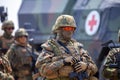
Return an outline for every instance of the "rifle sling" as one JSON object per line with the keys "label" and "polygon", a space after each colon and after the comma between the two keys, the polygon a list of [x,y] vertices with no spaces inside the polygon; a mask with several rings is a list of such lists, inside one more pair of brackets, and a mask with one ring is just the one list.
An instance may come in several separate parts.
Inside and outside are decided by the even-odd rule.
{"label": "rifle sling", "polygon": [[69,49],[65,46],[66,45],[61,42],[62,41],[57,41],[59,44],[65,48],[65,52],[68,54],[70,54],[71,53]]}

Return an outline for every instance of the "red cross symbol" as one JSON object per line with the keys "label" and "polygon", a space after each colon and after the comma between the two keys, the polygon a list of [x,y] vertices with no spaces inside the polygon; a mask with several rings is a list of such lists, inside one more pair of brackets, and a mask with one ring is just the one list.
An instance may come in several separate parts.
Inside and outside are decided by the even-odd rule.
{"label": "red cross symbol", "polygon": [[90,27],[90,31],[92,31],[94,26],[95,24],[96,26],[97,21],[95,19],[95,15],[92,15],[92,20],[90,20],[88,24]]}

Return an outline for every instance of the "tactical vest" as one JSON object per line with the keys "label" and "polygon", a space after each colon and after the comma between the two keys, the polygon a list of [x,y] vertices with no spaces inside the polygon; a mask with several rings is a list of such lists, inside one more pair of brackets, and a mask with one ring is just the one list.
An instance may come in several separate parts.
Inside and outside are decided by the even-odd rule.
{"label": "tactical vest", "polygon": [[[81,58],[80,55],[78,45],[75,43],[78,43],[71,40],[66,46],[66,47],[61,45],[60,43],[55,40],[49,40],[48,43],[52,48],[55,56],[56,60],[59,59],[64,59],[66,57],[72,56],[77,58],[80,59]],[[65,65],[63,68],[59,70],[59,74],[62,76],[63,75],[64,76],[68,76],[68,72],[69,73],[73,71],[73,68],[70,66],[66,67]],[[66,70],[68,71],[64,71],[64,69]]]}
{"label": "tactical vest", "polygon": [[[8,55],[11,56],[10,62],[11,60],[11,64],[13,67],[13,71],[16,76],[20,78],[27,78],[29,75],[29,78],[32,74],[32,57],[28,51],[26,49],[27,47],[30,51],[32,49],[28,46],[26,47],[14,44],[13,44],[10,49],[12,50],[12,54],[14,55]],[[30,80],[33,78],[29,79]]]}
{"label": "tactical vest", "polygon": [[[79,51],[81,47],[82,49],[82,45],[79,45],[78,47],[78,42],[76,42],[73,40],[71,40],[67,46],[67,48],[70,50],[66,50],[66,48],[62,45],[58,43],[60,42],[55,41],[57,40],[51,39],[49,41],[48,39],[48,44],[52,47],[53,51],[57,57],[58,56],[63,55],[62,53],[69,54],[69,55],[73,54],[71,55],[77,55],[75,56],[79,55],[80,57],[80,52]],[[75,53],[76,54],[74,54],[74,53]]]}
{"label": "tactical vest", "polygon": [[[82,49],[82,44],[77,44],[79,43],[73,40],[72,39],[66,47],[70,50],[69,51],[71,52],[67,52],[65,48],[65,47],[64,47],[57,42],[56,40],[52,39],[50,40],[48,40],[48,44],[52,47],[53,51],[54,55],[55,53],[56,59],[56,60],[61,58],[65,56],[68,57],[66,56],[71,56],[71,55],[79,59],[81,58],[82,59],[81,55],[82,56],[83,55],[80,51],[79,53],[80,49],[81,47]],[[59,74],[58,73],[59,77],[52,79],[47,78],[49,79],[45,79],[47,80],[78,80],[75,78],[71,78],[67,77],[69,76],[69,72],[70,74],[73,70],[74,69],[70,66],[64,66],[60,69],[59,70],[58,72]],[[88,79],[91,80],[98,80],[96,79]],[[87,78],[86,80],[88,80]]]}

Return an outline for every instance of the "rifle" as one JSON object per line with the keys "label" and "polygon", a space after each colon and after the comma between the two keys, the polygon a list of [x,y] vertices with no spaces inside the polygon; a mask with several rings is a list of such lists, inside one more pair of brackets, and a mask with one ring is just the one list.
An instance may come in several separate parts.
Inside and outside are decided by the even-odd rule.
{"label": "rifle", "polygon": [[[108,67],[111,68],[117,68],[118,70],[117,69],[118,73],[118,79],[120,80],[120,51],[115,48],[120,48],[120,46],[118,45],[116,46],[114,42],[111,40],[102,45],[108,46],[108,44],[112,43],[113,45],[112,49],[111,47],[109,47],[113,54],[114,52],[115,54],[116,62],[109,65]],[[113,47],[115,51],[112,50]]]}
{"label": "rifle", "polygon": [[[82,71],[77,73],[77,72],[74,71],[70,73],[69,76],[71,78],[77,78],[79,80],[83,80],[88,78],[88,75],[86,71]],[[82,59],[78,60],[76,59],[77,62],[76,63],[80,62],[81,60]],[[74,68],[74,65],[73,66]]]}
{"label": "rifle", "polygon": [[[35,66],[36,61],[38,56],[36,52],[35,54],[33,43],[33,39],[31,40],[30,41],[32,47],[32,51],[27,48],[26,49],[32,57],[32,66],[33,74],[39,73],[38,72],[38,70]],[[37,79],[36,78],[36,80],[37,80]]]}

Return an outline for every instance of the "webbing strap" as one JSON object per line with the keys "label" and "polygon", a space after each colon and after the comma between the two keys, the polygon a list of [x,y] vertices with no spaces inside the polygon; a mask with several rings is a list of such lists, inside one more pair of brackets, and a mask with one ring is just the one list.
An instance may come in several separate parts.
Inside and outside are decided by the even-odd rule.
{"label": "webbing strap", "polygon": [[66,45],[61,42],[62,41],[57,41],[59,44],[65,48],[65,52],[68,54],[70,54],[71,53],[69,49],[65,46]]}

